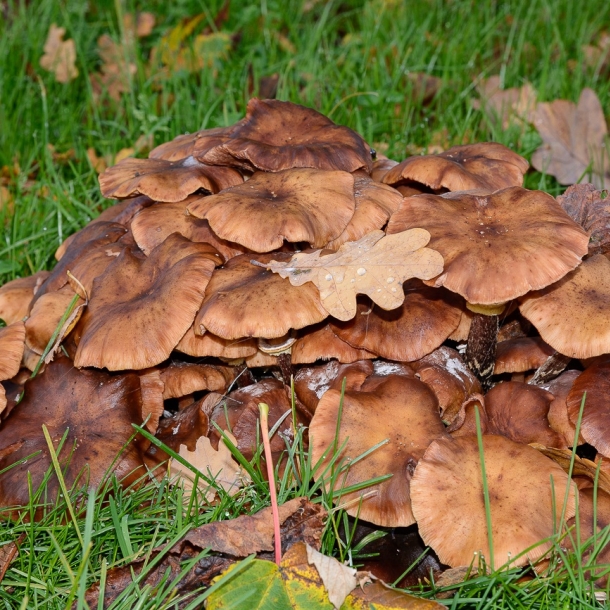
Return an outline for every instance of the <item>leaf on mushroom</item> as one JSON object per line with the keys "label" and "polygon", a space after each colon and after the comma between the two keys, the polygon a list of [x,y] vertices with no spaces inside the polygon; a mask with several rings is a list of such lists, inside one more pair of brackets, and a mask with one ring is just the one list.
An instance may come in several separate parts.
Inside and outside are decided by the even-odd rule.
{"label": "leaf on mushroom", "polygon": [[[232,458],[232,454],[224,442],[218,443],[218,452],[212,448],[209,438],[202,436],[197,441],[195,451],[189,451],[185,445],[180,446],[179,455],[185,459],[203,475],[198,481],[198,488],[204,492],[207,501],[212,501],[216,494],[216,488],[221,487],[231,495],[235,495],[239,489],[248,482],[248,476]],[[193,489],[195,476],[191,470],[173,458],[170,464],[171,475],[178,475],[183,479],[184,488],[189,492]],[[226,433],[230,440],[236,445],[236,440],[230,433]],[[209,480],[215,481],[215,487],[209,484]]]}
{"label": "leaf on mushroom", "polygon": [[47,38],[44,47],[44,54],[39,61],[42,68],[55,74],[55,79],[59,82],[64,84],[74,79],[78,76],[78,70],[75,65],[76,55],[75,44],[73,39],[63,40],[66,30],[53,24],[52,24],[49,30]]}
{"label": "leaf on mushroom", "polygon": [[318,287],[323,306],[333,316],[341,320],[348,320],[354,317],[357,309],[356,294],[366,294],[383,309],[390,310],[399,307],[404,301],[403,281],[411,278],[430,279],[440,274],[443,269],[443,258],[437,251],[424,247],[429,241],[430,235],[426,230],[416,228],[393,235],[385,235],[382,230],[373,231],[357,241],[344,243],[337,252],[325,255],[319,250],[309,253],[298,253],[288,262],[271,261],[263,266],[285,278],[289,278],[292,285],[299,286],[310,280]]}
{"label": "leaf on mushroom", "polygon": [[545,143],[535,151],[532,157],[532,165],[536,169],[554,176],[560,184],[573,184],[579,182],[583,176],[590,176],[590,181],[598,188],[608,188],[610,184],[610,163],[605,145],[608,131],[600,101],[592,89],[585,88],[582,92],[577,105],[567,100],[556,100],[552,102],[538,104],[533,116],[533,123]]}

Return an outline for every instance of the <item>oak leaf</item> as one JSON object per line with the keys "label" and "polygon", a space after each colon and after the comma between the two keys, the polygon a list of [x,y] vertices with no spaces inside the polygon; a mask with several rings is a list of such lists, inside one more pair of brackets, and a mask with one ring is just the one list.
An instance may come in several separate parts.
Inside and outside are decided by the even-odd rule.
{"label": "oak leaf", "polygon": [[55,79],[59,82],[64,84],[76,78],[79,73],[75,65],[76,53],[74,39],[63,40],[66,30],[53,24],[52,24],[49,30],[47,38],[44,47],[44,54],[39,61],[42,68],[55,74]]}
{"label": "oak leaf", "polygon": [[404,301],[403,281],[411,278],[430,279],[440,274],[443,269],[443,258],[437,251],[423,247],[429,242],[430,234],[424,229],[417,228],[386,236],[382,230],[372,231],[359,240],[343,244],[337,252],[325,255],[321,249],[311,253],[298,253],[288,262],[272,261],[264,264],[258,263],[285,278],[289,278],[292,285],[300,286],[309,281],[313,282],[319,289],[323,307],[334,317],[341,320],[348,320],[354,317],[357,309],[356,294],[366,294],[380,307],[387,310],[398,308]]}
{"label": "oak leaf", "polygon": [[[180,445],[179,455],[185,459],[203,475],[198,482],[198,488],[203,491],[208,502],[212,501],[216,494],[216,490],[220,485],[229,495],[234,495],[248,480],[247,475],[233,459],[230,451],[223,441],[218,443],[218,451],[214,450],[208,437],[202,436],[197,441],[195,451],[189,451],[185,445]],[[191,470],[173,458],[170,464],[171,475],[178,475],[183,479],[185,491],[189,492],[193,490],[195,475]],[[229,440],[236,444],[235,438],[228,433]],[[216,482],[215,486],[209,484],[210,480]]]}
{"label": "oak leaf", "polygon": [[601,105],[597,96],[593,90],[586,88],[582,91],[578,105],[566,100],[556,100],[552,102],[538,104],[533,116],[533,123],[545,143],[535,151],[532,157],[532,165],[537,170],[554,176],[560,184],[573,184],[579,182],[583,176],[590,174],[590,181],[598,188],[610,188],[610,165],[607,148],[607,127]]}

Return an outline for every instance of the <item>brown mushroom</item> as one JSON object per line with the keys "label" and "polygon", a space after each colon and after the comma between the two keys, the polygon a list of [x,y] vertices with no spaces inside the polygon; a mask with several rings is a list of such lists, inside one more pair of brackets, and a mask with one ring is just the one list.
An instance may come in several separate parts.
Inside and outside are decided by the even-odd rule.
{"label": "brown mushroom", "polygon": [[25,347],[25,327],[23,322],[17,321],[4,328],[0,328],[0,381],[11,379],[17,375],[19,371]]}
{"label": "brown mushroom", "polygon": [[610,352],[610,262],[605,256],[598,254],[584,261],[582,265],[555,284],[537,292],[526,295],[520,305],[521,314],[534,325],[546,343],[562,354],[577,358],[587,358]]}
{"label": "brown mushroom", "polygon": [[240,244],[255,252],[267,252],[281,247],[285,240],[289,242],[306,242],[319,249],[343,233],[354,213],[355,208],[354,189],[354,177],[347,172],[304,169],[291,169],[275,173],[256,172],[247,182],[225,190],[218,194],[198,199],[187,206],[188,212],[196,217],[206,219],[216,235],[225,240]]}
{"label": "brown mushroom", "polygon": [[149,158],[154,159],[162,159],[168,161],[178,161],[191,156],[201,156],[210,149],[224,142],[234,128],[234,126],[228,127],[220,127],[209,129],[205,129],[189,134],[180,135],[168,142],[162,144],[153,149],[149,154]]}
{"label": "brown mushroom", "polygon": [[548,417],[550,427],[563,437],[565,442],[568,447],[583,444],[586,442],[581,434],[577,440],[575,426],[570,420],[567,409],[567,397],[576,379],[580,376],[581,372],[576,370],[570,370],[564,372],[556,378],[540,386],[541,388],[550,392],[553,396],[553,400],[549,408]]}
{"label": "brown mushroom", "polygon": [[184,336],[180,340],[174,349],[185,354],[199,358],[204,357],[217,357],[226,360],[233,360],[245,358],[254,355],[257,351],[257,345],[255,340],[250,338],[242,338],[231,340],[219,337],[207,331],[202,335],[195,334],[194,326],[191,326]]}
{"label": "brown mushroom", "polygon": [[[284,336],[291,329],[297,329],[317,323],[326,318],[328,314],[322,306],[317,288],[311,283],[296,287],[287,280],[261,267],[251,264],[249,255],[241,255],[232,259],[222,268],[215,271],[206,291],[206,296],[195,321],[195,332],[199,334],[201,327],[224,339],[240,339],[244,337],[260,337],[271,339]],[[257,261],[266,262],[270,260],[290,260],[291,254],[272,253],[267,255],[257,256]]]}
{"label": "brown mushroom", "polygon": [[225,392],[236,376],[232,367],[191,363],[176,361],[161,369],[160,376],[164,384],[163,399],[187,396],[192,393],[204,390],[215,392]]}
{"label": "brown mushroom", "polygon": [[49,271],[40,271],[34,275],[13,280],[0,287],[0,318],[8,325],[14,322],[23,320],[27,316],[30,309],[30,304],[37,291],[49,275]]}
{"label": "brown mushroom", "polygon": [[254,98],[248,102],[246,117],[234,126],[225,142],[205,152],[194,151],[195,156],[205,163],[217,165],[232,165],[248,170],[256,169],[273,172],[296,167],[346,171],[350,172],[360,169],[371,170],[372,164],[370,149],[358,134],[346,127],[336,125],[328,118],[312,109],[288,102],[273,100],[261,100]]}
{"label": "brown mushroom", "polygon": [[165,360],[191,325],[203,298],[203,294],[219,255],[210,245],[193,243],[174,233],[154,250],[148,258],[141,260],[125,249],[105,273],[94,281],[91,299],[77,330],[80,337],[74,362],[76,367],[91,366],[113,370],[142,369],[154,366]]}
{"label": "brown mushroom", "polygon": [[[435,550],[441,562],[453,567],[469,565],[476,560],[475,553],[481,553],[492,571],[509,562],[511,566],[526,564],[539,558],[552,547],[551,537],[562,525],[560,521],[569,482],[566,473],[554,462],[529,446],[495,435],[484,435],[483,442],[487,487],[489,492],[494,558],[493,563],[490,554],[479,450],[476,436],[466,436],[454,439],[439,439],[432,442],[419,462],[411,483],[411,498],[413,510],[423,541]],[[575,514],[575,488],[571,484],[564,516],[567,520]]]}
{"label": "brown mushroom", "polygon": [[[378,525],[393,527],[407,526],[415,522],[411,509],[409,484],[417,463],[432,439],[446,436],[438,411],[438,404],[432,391],[419,380],[391,375],[378,384],[373,391],[346,391],[342,399],[340,390],[330,389],[321,398],[309,428],[313,464],[320,463],[315,476],[329,478],[328,463],[337,457],[332,455],[332,448],[345,446],[336,462],[335,472],[342,461],[345,465],[378,444],[383,443],[365,458],[351,465],[333,481],[336,503],[343,505],[349,514]],[[341,487],[365,483],[368,479],[392,473],[390,479],[360,491],[347,494],[340,493]],[[396,425],[402,419],[409,422],[408,426]],[[340,422],[339,413],[341,403],[342,407]]]}
{"label": "brown mushroom", "polygon": [[[30,499],[27,473],[30,473],[32,489],[37,490],[51,464],[48,447],[42,432],[42,425],[46,424],[55,449],[67,429],[67,438],[58,456],[66,484],[69,488],[78,481],[79,486],[98,487],[106,476],[110,465],[119,480],[128,485],[144,474],[142,451],[147,447],[142,438],[130,441],[134,431],[131,423],[142,424],[140,382],[136,374],[112,375],[99,371],[78,371],[67,358],[61,357],[47,366],[44,372],[26,383],[24,398],[3,423],[0,434],[0,503],[3,507],[26,506]],[[59,491],[58,479],[53,474],[46,483],[45,501],[53,501]]]}
{"label": "brown mushroom", "polygon": [[449,291],[426,287],[418,280],[408,280],[404,285],[405,300],[399,308],[387,311],[369,302],[359,302],[356,317],[345,322],[335,321],[331,322],[331,329],[338,337],[358,349],[365,349],[387,359],[410,362],[421,358],[440,346],[457,327],[462,313],[461,300]]}
{"label": "brown mushroom", "polygon": [[410,157],[389,170],[382,179],[386,184],[395,185],[409,181],[423,184],[434,190],[444,188],[450,191],[462,191],[474,189],[483,189],[490,192],[523,184],[523,176],[529,166],[526,160],[510,149],[498,143],[488,142],[456,146],[436,155],[426,155]]}
{"label": "brown mushroom", "polygon": [[213,167],[203,164],[192,156],[178,161],[168,161],[160,159],[138,159],[129,157],[104,171],[99,177],[100,186],[103,196],[110,198],[125,198],[140,195],[146,195],[155,201],[168,202],[176,202],[184,200],[189,195],[201,189],[213,194],[244,181],[240,173],[230,167]]}
{"label": "brown mushroom", "polygon": [[538,337],[520,337],[501,341],[497,345],[494,372],[496,374],[520,372],[524,372],[539,368],[556,351]]}

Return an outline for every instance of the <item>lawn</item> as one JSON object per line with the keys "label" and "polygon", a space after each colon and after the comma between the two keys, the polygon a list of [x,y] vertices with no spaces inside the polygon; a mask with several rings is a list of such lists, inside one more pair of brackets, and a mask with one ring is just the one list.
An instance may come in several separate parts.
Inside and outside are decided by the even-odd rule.
{"label": "lawn", "polygon": [[[529,160],[543,141],[532,123],[516,120],[505,126],[486,111],[479,92],[488,78],[498,76],[501,89],[533,85],[538,101],[577,100],[585,87],[594,89],[607,116],[610,106],[610,47],[604,37],[610,29],[610,4],[605,0],[523,0],[478,2],[474,0],[386,0],[327,2],[317,0],[203,1],[188,0],[135,2],[29,1],[0,0],[0,284],[53,267],[56,247],[114,202],[100,196],[97,173],[128,155],[145,157],[151,148],[188,131],[229,125],[243,117],[249,98],[259,95],[304,104],[359,132],[378,152],[396,160],[465,143],[499,141]],[[257,511],[269,504],[269,491],[257,459],[250,484],[235,499],[223,493],[219,505],[183,507],[182,491],[162,481],[126,492],[111,480],[104,492],[114,500],[101,502],[102,490],[92,491],[85,498],[76,491],[36,524],[27,518],[0,523],[0,544],[24,535],[23,548],[0,583],[0,608],[62,608],[73,602],[84,608],[84,590],[136,556],[149,558],[152,549],[176,540],[194,526]],[[452,597],[439,601],[451,608],[599,608],[578,556],[565,556],[558,543],[550,575],[522,585],[520,570],[473,577]],[[299,467],[282,473],[280,502],[305,495],[331,509],[333,500],[305,475],[315,466],[298,436],[289,447]],[[333,512],[323,535],[322,551],[357,564],[375,535],[357,543],[350,538],[352,523],[341,509]],[[68,82],[58,82],[56,71],[40,66],[51,24],[65,28],[63,39],[74,41],[74,62]],[[134,586],[126,591],[115,608],[173,608],[170,586],[158,590]],[[529,169],[524,186],[558,195],[565,189],[552,176]],[[155,20],[137,32],[134,14],[150,12]],[[421,589],[418,593],[429,598],[435,592]]]}

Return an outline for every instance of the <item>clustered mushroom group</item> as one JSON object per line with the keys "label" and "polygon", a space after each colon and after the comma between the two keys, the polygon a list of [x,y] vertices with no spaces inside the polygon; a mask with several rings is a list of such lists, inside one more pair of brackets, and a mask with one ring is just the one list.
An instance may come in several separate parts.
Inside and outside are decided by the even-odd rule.
{"label": "clustered mushroom group", "polygon": [[[47,500],[57,493],[57,480],[47,475],[50,452],[40,429],[44,423],[67,468],[66,479],[97,485],[111,465],[127,485],[167,456],[139,435],[134,436],[132,424],[144,425],[170,448],[193,450],[199,437],[207,435],[216,447],[220,437],[214,424],[234,434],[239,450],[250,460],[256,451],[258,403],[269,403],[271,425],[292,408],[290,384],[294,378],[296,417],[283,419],[279,430],[289,435],[295,422],[307,426],[314,461],[332,460],[332,447],[343,447],[337,463],[353,463],[336,484],[348,487],[388,473],[391,478],[355,493],[335,492],[335,500],[360,519],[385,527],[416,526],[444,565],[468,566],[478,552],[490,561],[481,466],[486,474],[496,565],[534,562],[548,551],[552,534],[568,531],[562,543],[572,542],[577,497],[580,505],[580,533],[584,539],[610,522],[610,425],[610,265],[599,225],[594,249],[590,231],[572,219],[577,194],[560,198],[521,187],[529,164],[516,153],[496,142],[459,146],[440,154],[411,157],[400,163],[376,155],[359,135],[310,109],[286,102],[252,99],[244,119],[234,125],[183,135],[152,150],[148,159],[125,159],[99,176],[103,195],[121,200],[59,246],[55,270],[10,282],[0,289],[0,405],[0,502],[7,512],[29,501],[27,470],[35,490],[47,478]],[[296,252],[321,249],[321,257],[376,230],[398,235],[416,227],[430,232],[429,247],[442,255],[445,267],[435,278],[405,281],[403,305],[387,312],[362,294],[352,320],[329,317],[314,283],[296,285],[265,268],[272,261],[289,261]],[[578,458],[571,483],[565,469],[575,442],[590,459]],[[278,434],[271,443],[277,460],[286,446]],[[477,413],[482,435],[484,465],[477,439]],[[591,510],[595,480],[598,510]],[[354,459],[376,446],[365,459]]]}

